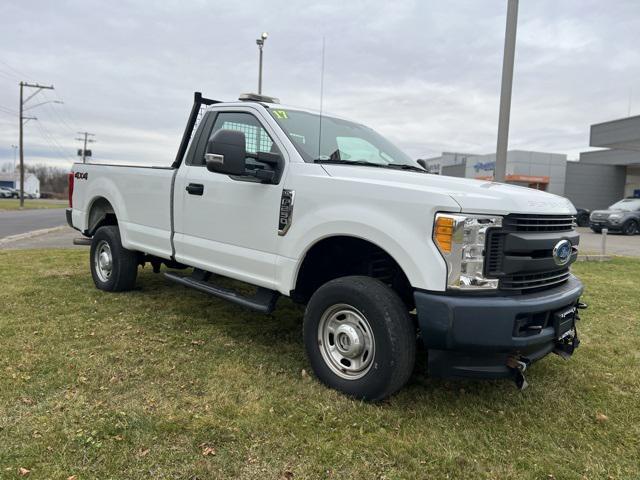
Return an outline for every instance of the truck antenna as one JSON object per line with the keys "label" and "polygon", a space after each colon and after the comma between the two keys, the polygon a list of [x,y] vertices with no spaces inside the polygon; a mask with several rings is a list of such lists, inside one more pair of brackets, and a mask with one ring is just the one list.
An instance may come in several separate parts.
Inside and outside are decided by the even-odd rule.
{"label": "truck antenna", "polygon": [[325,66],[325,35],[322,38],[322,44],[321,67],[320,90],[319,120],[319,129],[318,150],[318,154],[317,158],[320,159],[321,147],[322,123],[323,101],[324,72]]}

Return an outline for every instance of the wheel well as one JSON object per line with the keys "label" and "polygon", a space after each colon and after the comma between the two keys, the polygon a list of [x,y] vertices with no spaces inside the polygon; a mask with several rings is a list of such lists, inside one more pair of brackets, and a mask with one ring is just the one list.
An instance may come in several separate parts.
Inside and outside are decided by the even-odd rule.
{"label": "wheel well", "polygon": [[89,211],[89,217],[87,233],[91,237],[99,227],[106,225],[118,225],[117,217],[116,217],[115,212],[110,202],[103,197],[99,197],[93,201]]}
{"label": "wheel well", "polygon": [[296,282],[295,288],[290,296],[296,301],[307,302],[316,289],[325,283],[336,278],[352,275],[364,275],[379,279],[393,289],[411,310],[413,306],[413,293],[410,283],[398,263],[385,251],[376,245],[366,240],[348,236],[336,236],[321,240],[313,246],[306,254],[299,271]]}

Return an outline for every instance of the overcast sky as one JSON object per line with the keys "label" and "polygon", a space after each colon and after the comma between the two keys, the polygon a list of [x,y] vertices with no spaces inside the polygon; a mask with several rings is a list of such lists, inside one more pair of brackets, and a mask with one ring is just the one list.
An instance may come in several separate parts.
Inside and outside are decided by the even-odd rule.
{"label": "overcast sky", "polygon": [[[66,167],[75,159],[77,130],[95,132],[97,143],[92,145],[95,161],[144,162],[167,166],[173,160],[195,89],[216,99],[233,100],[242,92],[257,91],[257,37],[263,30],[270,33],[265,46],[264,93],[279,97],[286,104],[318,108],[319,102],[322,37],[326,38],[324,110],[370,125],[416,158],[434,156],[445,150],[485,154],[495,150],[506,6],[506,0],[374,1],[370,0],[294,2],[289,1],[109,1],[58,1],[0,2],[0,162],[13,160],[12,144],[18,143],[17,119],[19,80],[55,85],[55,91],[38,94],[29,104],[61,98],[65,105],[47,104],[27,112],[39,118],[25,125],[25,158],[28,163],[48,162]],[[636,0],[521,0],[520,6],[509,148],[567,153],[571,159],[588,148],[589,124],[612,119],[640,113],[640,3]]]}

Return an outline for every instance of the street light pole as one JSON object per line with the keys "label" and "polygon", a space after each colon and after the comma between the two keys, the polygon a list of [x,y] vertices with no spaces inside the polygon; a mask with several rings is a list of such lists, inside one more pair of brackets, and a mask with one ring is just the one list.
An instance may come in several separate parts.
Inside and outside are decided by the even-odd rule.
{"label": "street light pole", "polygon": [[503,63],[501,86],[499,118],[496,157],[494,172],[494,180],[498,182],[504,182],[506,174],[506,166],[510,116],[515,50],[516,33],[517,27],[518,6],[519,0],[508,0],[505,40]]}
{"label": "street light pole", "polygon": [[261,37],[256,40],[256,44],[258,45],[259,49],[259,67],[258,88],[258,94],[262,94],[262,78],[263,56],[263,49],[264,43],[268,36],[268,32],[262,32]]}

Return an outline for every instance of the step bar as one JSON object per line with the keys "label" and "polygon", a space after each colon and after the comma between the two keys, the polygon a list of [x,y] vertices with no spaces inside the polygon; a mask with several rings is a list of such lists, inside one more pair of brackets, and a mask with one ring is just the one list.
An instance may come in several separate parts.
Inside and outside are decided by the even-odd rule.
{"label": "step bar", "polygon": [[167,279],[185,286],[231,302],[237,305],[257,311],[261,313],[268,314],[272,313],[275,307],[280,294],[276,291],[260,287],[258,287],[256,293],[252,296],[245,296],[227,288],[221,287],[209,282],[186,276],[182,276],[172,272],[165,272],[164,275]]}

